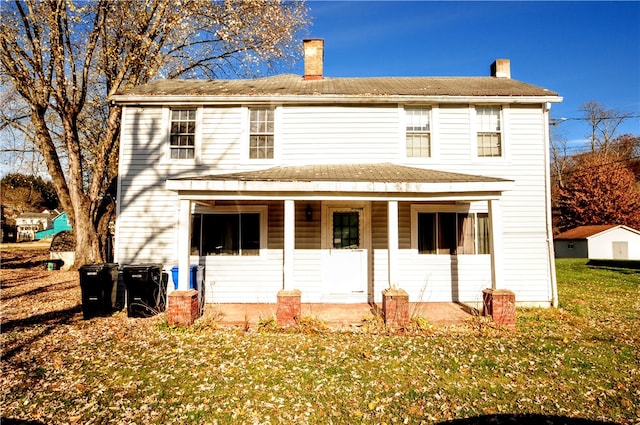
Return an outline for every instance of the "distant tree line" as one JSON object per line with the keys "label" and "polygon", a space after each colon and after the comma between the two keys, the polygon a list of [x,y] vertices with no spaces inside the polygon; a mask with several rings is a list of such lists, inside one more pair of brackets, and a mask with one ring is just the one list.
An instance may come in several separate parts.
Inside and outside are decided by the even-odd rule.
{"label": "distant tree line", "polygon": [[53,183],[38,176],[28,175],[17,173],[13,173],[5,176],[0,180],[0,200],[6,220],[13,220],[20,214],[24,212],[39,212],[45,209],[52,210],[58,208],[59,203]]}

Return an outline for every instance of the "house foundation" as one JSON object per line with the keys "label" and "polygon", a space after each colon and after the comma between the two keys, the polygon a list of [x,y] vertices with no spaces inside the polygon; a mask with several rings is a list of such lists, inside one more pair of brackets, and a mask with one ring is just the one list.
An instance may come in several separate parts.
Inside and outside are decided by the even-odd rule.
{"label": "house foundation", "polygon": [[301,291],[296,289],[294,290],[282,290],[277,293],[277,308],[276,317],[278,326],[289,326],[296,325],[300,322],[301,314]]}
{"label": "house foundation", "polygon": [[487,316],[491,316],[495,324],[511,328],[515,328],[516,313],[515,300],[515,293],[509,290],[503,289],[485,289],[483,292],[483,315]]}
{"label": "house foundation", "polygon": [[382,305],[384,321],[387,326],[394,327],[401,327],[406,325],[409,321],[409,297],[407,292],[402,289],[394,289],[390,288],[383,291],[383,301]]}
{"label": "house foundation", "polygon": [[189,326],[193,324],[200,314],[198,298],[198,292],[193,289],[184,291],[178,290],[171,292],[168,297],[169,301],[167,315],[169,326]]}

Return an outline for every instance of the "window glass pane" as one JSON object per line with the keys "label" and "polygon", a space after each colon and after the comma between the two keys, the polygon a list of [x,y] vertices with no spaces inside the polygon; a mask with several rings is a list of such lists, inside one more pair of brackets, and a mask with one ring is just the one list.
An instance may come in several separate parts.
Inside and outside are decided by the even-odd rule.
{"label": "window glass pane", "polygon": [[430,128],[429,119],[430,110],[421,108],[405,109],[406,131],[406,153],[407,157],[430,157],[430,136],[429,132]]}
{"label": "window glass pane", "polygon": [[498,132],[501,130],[500,125],[500,115],[501,107],[476,107],[477,117],[478,131],[485,132]]}
{"label": "window glass pane", "polygon": [[208,214],[203,216],[202,225],[202,250],[205,255],[239,255],[239,216],[236,214]]}
{"label": "window glass pane", "polygon": [[359,212],[333,212],[333,248],[359,248]]}
{"label": "window glass pane", "polygon": [[274,140],[273,136],[264,135],[262,136],[254,135],[250,137],[250,144],[249,155],[251,159],[272,159],[274,150],[273,147]]}
{"label": "window glass pane", "polygon": [[191,227],[192,231],[191,240],[191,255],[202,255],[200,249],[201,226],[202,220],[202,215],[198,214],[194,214],[192,217],[192,222]]}
{"label": "window glass pane", "polygon": [[478,254],[490,254],[489,243],[489,222],[487,213],[477,213],[477,246]]}
{"label": "window glass pane", "polygon": [[457,215],[458,219],[458,233],[457,254],[475,254],[475,245],[474,236],[475,230],[474,219],[474,215],[460,213]]}
{"label": "window glass pane", "polygon": [[272,159],[274,156],[274,138],[273,134],[274,130],[274,110],[266,108],[255,108],[250,110],[250,131],[249,154],[249,158],[254,159]]}
{"label": "window glass pane", "polygon": [[194,152],[192,148],[172,148],[170,154],[171,159],[193,159]]}
{"label": "window glass pane", "polygon": [[429,131],[429,109],[406,109],[406,128],[407,132],[424,132]]}
{"label": "window glass pane", "polygon": [[418,252],[421,254],[436,254],[436,213],[418,213]]}
{"label": "window glass pane", "polygon": [[171,114],[170,155],[171,159],[193,159],[195,155],[195,110],[191,109],[186,110],[174,109]]}
{"label": "window glass pane", "polygon": [[456,255],[457,240],[456,223],[456,213],[438,213],[438,245],[437,250],[438,254],[452,255]]}
{"label": "window glass pane", "polygon": [[429,134],[407,134],[406,141],[407,157],[430,157],[430,138]]}
{"label": "window glass pane", "polygon": [[501,157],[501,107],[476,107],[476,113],[478,137],[478,157]]}
{"label": "window glass pane", "polygon": [[259,255],[260,245],[260,213],[247,213],[239,214],[231,213],[229,214],[212,214],[194,215],[192,231],[192,251],[198,252],[198,246],[200,255]]}
{"label": "window glass pane", "polygon": [[497,157],[501,156],[501,138],[499,133],[478,133],[478,156],[485,157]]}
{"label": "window glass pane", "polygon": [[259,255],[260,243],[260,213],[245,213],[240,215],[240,241],[241,255]]}

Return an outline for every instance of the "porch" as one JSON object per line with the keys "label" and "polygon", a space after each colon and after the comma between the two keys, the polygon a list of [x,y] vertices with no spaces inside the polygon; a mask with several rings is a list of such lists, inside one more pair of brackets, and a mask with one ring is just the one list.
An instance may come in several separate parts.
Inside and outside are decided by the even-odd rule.
{"label": "porch", "polygon": [[[181,269],[187,269],[190,264],[201,264],[206,270],[207,303],[236,303],[274,303],[279,290],[301,290],[303,303],[345,304],[382,303],[382,290],[389,288],[401,288],[409,293],[409,300],[434,302],[479,301],[483,288],[502,288],[502,224],[500,204],[502,192],[511,188],[513,182],[497,178],[467,175],[388,164],[339,165],[278,167],[263,170],[168,180],[167,188],[177,193],[176,261]],[[188,288],[187,274],[180,274],[179,288]]]}
{"label": "porch", "polygon": [[[301,317],[308,317],[321,320],[330,327],[349,326],[361,326],[364,319],[382,315],[382,305],[362,303],[352,304],[301,303]],[[260,321],[276,317],[277,305],[268,303],[222,303],[222,304],[206,304],[206,316],[211,317],[219,324],[225,326],[248,326],[254,329]],[[410,303],[409,310],[410,316],[417,316],[425,318],[430,325],[441,326],[459,324],[463,323],[472,316],[472,309],[468,306],[460,303],[440,302],[427,303],[421,302]]]}

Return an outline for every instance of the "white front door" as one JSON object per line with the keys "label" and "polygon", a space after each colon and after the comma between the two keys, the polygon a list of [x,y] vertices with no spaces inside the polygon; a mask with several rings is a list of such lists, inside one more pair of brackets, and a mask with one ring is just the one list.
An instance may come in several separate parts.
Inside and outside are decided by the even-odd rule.
{"label": "white front door", "polygon": [[324,210],[324,229],[323,298],[328,301],[339,302],[367,302],[368,272],[368,236],[366,205],[328,205]]}

